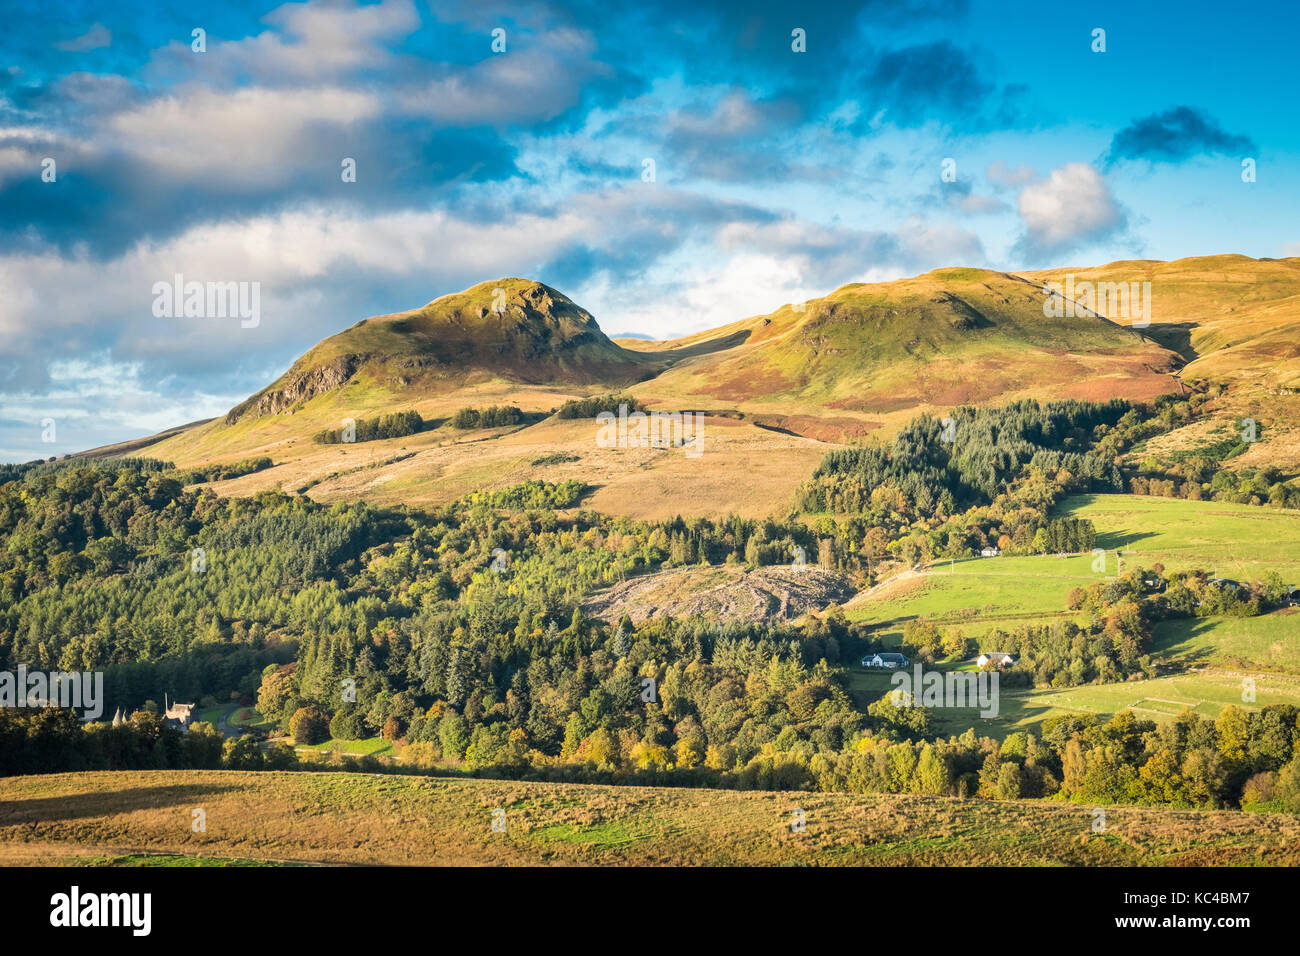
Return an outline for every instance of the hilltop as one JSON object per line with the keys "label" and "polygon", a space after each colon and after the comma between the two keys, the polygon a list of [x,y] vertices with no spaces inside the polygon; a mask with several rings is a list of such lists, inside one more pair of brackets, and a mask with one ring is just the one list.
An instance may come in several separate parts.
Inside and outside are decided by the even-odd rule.
{"label": "hilltop", "polygon": [[275,382],[234,408],[224,418],[228,426],[246,418],[297,411],[317,397],[350,383],[367,382],[392,392],[396,400],[406,391],[414,396],[496,380],[521,384],[627,384],[662,369],[663,363],[619,347],[602,332],[592,316],[561,293],[541,283],[515,278],[503,278],[435,299],[419,309],[366,319],[314,346]]}

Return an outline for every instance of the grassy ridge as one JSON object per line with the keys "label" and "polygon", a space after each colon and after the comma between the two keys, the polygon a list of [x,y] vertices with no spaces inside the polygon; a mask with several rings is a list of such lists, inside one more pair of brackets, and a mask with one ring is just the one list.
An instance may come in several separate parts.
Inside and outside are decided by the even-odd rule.
{"label": "grassy ridge", "polygon": [[[371,776],[340,773],[264,773],[162,771],[49,775],[0,780],[0,864],[171,863],[202,860],[237,864],[249,860],[356,864],[847,865],[1300,865],[1300,817],[1273,814],[1108,807],[1105,834],[1091,833],[1092,808],[1051,802],[997,802],[920,797],[642,788]],[[206,810],[207,832],[191,832],[191,809]],[[795,808],[805,813],[806,832],[794,833],[790,823]],[[505,832],[492,832],[495,809],[505,810]]]}

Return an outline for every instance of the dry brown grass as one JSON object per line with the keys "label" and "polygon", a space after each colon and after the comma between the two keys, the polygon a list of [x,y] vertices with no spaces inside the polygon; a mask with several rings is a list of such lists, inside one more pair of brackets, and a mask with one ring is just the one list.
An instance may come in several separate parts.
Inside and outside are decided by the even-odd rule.
{"label": "dry brown grass", "polygon": [[[1113,807],[1106,810],[1106,833],[1093,834],[1091,808],[1046,802],[995,802],[942,798],[592,786],[323,773],[158,772],[74,773],[0,780],[0,864],[67,864],[88,858],[144,853],[341,864],[535,865],[540,864],[651,865],[1184,865],[1259,864],[1300,864],[1300,817]],[[207,832],[191,832],[191,809],[206,810]],[[493,833],[490,823],[494,808],[506,810],[506,833]],[[791,814],[796,807],[806,814],[806,832],[792,833]]]}
{"label": "dry brown grass", "polygon": [[[829,446],[810,439],[779,433],[740,421],[711,416],[704,419],[702,454],[690,459],[681,449],[601,448],[596,445],[596,427],[591,420],[548,420],[526,428],[462,432],[446,428],[401,438],[347,445],[319,445],[301,442],[270,469],[209,486],[222,495],[244,496],[275,487],[291,493],[306,488],[305,493],[322,502],[363,499],[378,504],[439,505],[478,489],[493,490],[531,479],[586,481],[595,491],[583,504],[606,513],[652,519],[682,515],[764,517],[790,508],[796,486],[813,471]],[[576,461],[534,465],[536,461],[558,453],[574,456]]]}

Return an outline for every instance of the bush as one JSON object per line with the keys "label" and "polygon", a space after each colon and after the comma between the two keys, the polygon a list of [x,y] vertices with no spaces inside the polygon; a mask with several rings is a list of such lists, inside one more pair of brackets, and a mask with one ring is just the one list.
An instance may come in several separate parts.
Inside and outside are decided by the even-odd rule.
{"label": "bush", "polygon": [[523,421],[523,412],[516,406],[491,406],[481,409],[470,407],[462,408],[455,413],[451,422],[453,427],[464,430],[478,428],[486,428],[503,427],[518,424]]}
{"label": "bush", "polygon": [[262,770],[264,765],[264,757],[256,739],[250,735],[244,735],[234,740],[226,740],[223,750],[224,764],[227,769],[234,770]]}
{"label": "bush", "polygon": [[1289,813],[1300,813],[1300,756],[1297,756],[1282,768],[1278,774],[1275,791],[1275,796],[1282,810]]}
{"label": "bush", "polygon": [[1242,805],[1269,803],[1274,798],[1277,775],[1267,770],[1254,775],[1247,780],[1244,786],[1242,794]]}
{"label": "bush", "polygon": [[209,723],[200,721],[193,723],[181,739],[181,746],[185,753],[188,766],[195,769],[218,769],[221,765],[224,747],[222,735]]}
{"label": "bush", "polygon": [[290,720],[290,733],[299,744],[310,745],[321,743],[328,739],[330,727],[328,716],[318,709],[313,707],[300,707],[293,715]]}
{"label": "bush", "polygon": [[[361,442],[407,436],[424,430],[426,424],[417,411],[408,411],[386,414],[373,419],[363,419],[355,422],[355,442]],[[343,429],[325,429],[314,436],[314,442],[324,444],[336,444],[344,441]]]}
{"label": "bush", "polygon": [[336,739],[347,740],[358,740],[366,737],[367,733],[356,711],[352,710],[344,710],[335,714],[329,725],[329,730],[332,737]]}
{"label": "bush", "polygon": [[271,745],[265,753],[265,768],[269,770],[290,770],[296,768],[298,761],[297,755],[294,749],[284,742],[278,742]]}
{"label": "bush", "polygon": [[556,413],[557,418],[566,419],[594,418],[602,412],[618,413],[620,405],[626,405],[629,413],[634,411],[645,410],[645,406],[632,396],[608,394],[603,396],[565,402]]}

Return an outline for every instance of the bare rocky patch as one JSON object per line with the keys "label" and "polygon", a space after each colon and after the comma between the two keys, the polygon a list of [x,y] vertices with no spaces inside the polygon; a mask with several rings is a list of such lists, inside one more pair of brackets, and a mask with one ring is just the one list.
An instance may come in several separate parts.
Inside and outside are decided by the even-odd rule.
{"label": "bare rocky patch", "polygon": [[633,578],[589,597],[582,607],[586,613],[610,621],[618,621],[626,614],[636,623],[650,618],[695,616],[749,622],[796,619],[810,612],[819,612],[832,604],[842,604],[858,592],[847,575],[814,566],[795,568],[790,566],[766,567],[752,570],[736,565],[670,569]]}

